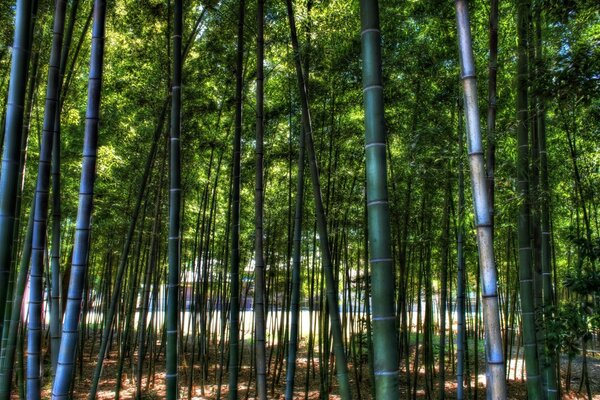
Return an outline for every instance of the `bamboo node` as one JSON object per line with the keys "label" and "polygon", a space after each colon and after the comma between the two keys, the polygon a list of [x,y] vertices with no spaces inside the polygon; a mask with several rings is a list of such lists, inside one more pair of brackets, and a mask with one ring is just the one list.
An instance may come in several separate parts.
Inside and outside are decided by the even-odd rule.
{"label": "bamboo node", "polygon": [[373,316],[372,319],[374,321],[382,321],[395,320],[396,318],[396,317],[392,315],[393,316],[376,316],[378,317]]}
{"label": "bamboo node", "polygon": [[372,32],[377,33],[381,33],[380,29],[374,28],[366,28],[368,29],[364,29],[361,33],[361,36],[365,34],[366,33]]}
{"label": "bamboo node", "polygon": [[374,375],[381,376],[392,376],[397,375],[399,374],[399,370],[396,370],[392,371],[374,371]]}
{"label": "bamboo node", "polygon": [[381,85],[369,85],[363,88],[363,93],[364,93],[369,90],[374,89],[383,89],[383,86]]}
{"label": "bamboo node", "polygon": [[380,205],[387,205],[387,200],[375,200],[367,202],[367,206]]}
{"label": "bamboo node", "polygon": [[373,258],[369,260],[370,263],[387,262],[392,262],[393,260],[394,259],[387,257],[389,258]]}
{"label": "bamboo node", "polygon": [[386,145],[386,143],[384,142],[373,142],[365,145],[365,149],[367,149],[371,147],[377,146],[381,146],[385,147]]}

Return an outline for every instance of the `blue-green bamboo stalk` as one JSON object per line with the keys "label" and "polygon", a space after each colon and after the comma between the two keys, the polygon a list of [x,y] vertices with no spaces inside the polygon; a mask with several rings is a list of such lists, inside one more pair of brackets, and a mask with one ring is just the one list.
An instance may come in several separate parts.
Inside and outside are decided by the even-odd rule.
{"label": "blue-green bamboo stalk", "polygon": [[52,185],[52,221],[51,244],[51,297],[50,318],[51,356],[52,376],[55,376],[60,344],[62,317],[62,307],[60,293],[61,227],[60,167],[61,153],[60,139],[61,127],[60,118],[63,100],[61,95],[68,56],[78,8],[79,0],[72,0],[69,21],[63,40],[60,63],[56,113],[53,132],[51,173]]}
{"label": "blue-green bamboo stalk", "polygon": [[[9,288],[5,305],[2,329],[2,343],[0,343],[0,360],[4,357],[5,344],[8,339],[11,312],[15,295],[14,290],[15,279],[20,237],[20,225],[22,202],[22,195],[26,171],[27,152],[27,148],[30,129],[31,114],[33,109],[35,88],[37,87],[37,81],[39,61],[39,52],[36,52],[31,66],[31,70],[28,75],[29,83],[26,100],[22,134],[21,139],[20,161],[15,214],[15,223],[13,239],[13,246],[12,250],[13,254],[11,261]],[[32,25],[35,25],[37,9],[37,0],[32,8]],[[33,211],[33,203],[31,208]]]}
{"label": "blue-green bamboo stalk", "polygon": [[52,400],[65,400],[69,398],[71,385],[74,374],[74,365],[79,333],[79,320],[82,302],[85,276],[87,272],[93,202],[94,184],[96,169],[98,134],[105,38],[106,0],[95,0],[94,7],[94,22],[92,32],[90,67],[88,86],[88,102],[87,106],[83,150],[83,161],[80,184],[76,227],[66,309],[63,324],[59,356],[56,374],[52,389]]}
{"label": "blue-green bamboo stalk", "polygon": [[10,271],[15,223],[15,217],[20,160],[21,140],[23,123],[24,107],[31,32],[31,0],[18,0],[16,4],[16,12],[10,78],[2,152],[2,163],[0,173],[0,324],[3,323]]}
{"label": "blue-green bamboo stalk", "polygon": [[490,215],[490,205],[486,179],[477,97],[475,66],[473,56],[467,0],[455,0],[461,76],[463,87],[466,125],[468,137],[468,152],[472,186],[473,200],[481,276],[484,324],[486,336],[486,361],[489,380],[487,386],[488,398],[492,400],[504,400],[506,396],[506,382],[504,370],[504,361],[500,327],[499,308],[497,289],[497,272],[494,258],[493,237]]}
{"label": "blue-green bamboo stalk", "polygon": [[[0,344],[0,359],[5,357],[5,344],[8,339],[10,320],[12,312],[14,296],[16,296],[14,289],[18,252],[18,248],[20,235],[20,224],[22,201],[22,193],[24,186],[24,179],[26,171],[27,147],[30,129],[31,115],[34,103],[34,95],[37,83],[39,60],[39,52],[36,52],[32,62],[31,71],[27,72],[25,79],[29,79],[29,86],[27,91],[21,138],[19,168],[19,174],[17,186],[17,194],[15,212],[15,220],[12,253],[10,268],[10,273],[9,288],[4,310],[4,320],[0,320],[0,329],[2,332],[2,341]],[[27,51],[30,55],[33,45],[33,35],[36,25],[39,0],[33,0],[31,6],[31,10],[29,42]],[[0,374],[2,365],[2,361],[0,360]],[[10,369],[14,367],[11,364]]]}
{"label": "blue-green bamboo stalk", "polygon": [[[27,395],[29,399],[39,399],[41,395],[41,365],[42,313],[44,261],[47,243],[47,224],[51,166],[54,128],[57,114],[59,89],[59,72],[66,12],[66,0],[57,0],[55,4],[53,34],[51,51],[48,72],[48,80],[45,104],[43,128],[41,140],[34,210],[34,218],[31,263],[27,351]],[[53,317],[58,318],[58,312]]]}

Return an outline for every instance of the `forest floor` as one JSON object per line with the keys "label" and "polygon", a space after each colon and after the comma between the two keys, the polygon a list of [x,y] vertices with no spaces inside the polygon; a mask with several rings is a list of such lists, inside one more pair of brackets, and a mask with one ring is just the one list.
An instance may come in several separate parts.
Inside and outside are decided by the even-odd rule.
{"label": "forest floor", "polygon": [[[208,378],[203,386],[200,380],[200,368],[196,365],[194,375],[194,384],[190,397],[188,394],[189,370],[186,366],[190,360],[181,361],[180,375],[181,399],[219,399],[217,382],[218,372],[218,346],[210,348]],[[305,341],[299,350],[294,399],[319,399],[319,366],[318,357],[307,369],[307,345]],[[92,343],[88,342],[84,353],[83,364],[78,364],[73,395],[73,399],[86,399],[95,365],[95,357],[89,357]],[[142,399],[165,399],[164,372],[164,364],[161,358],[152,366],[154,372],[149,375],[146,364],[142,383],[145,393]],[[98,400],[120,398],[115,395],[118,355],[115,350],[105,362],[103,374],[99,387]],[[359,372],[350,364],[350,378],[355,399],[372,399],[367,364],[363,363]],[[509,399],[527,399],[526,388],[523,379],[523,363],[520,358],[517,363],[513,358],[510,365],[510,376],[508,389]],[[244,360],[241,366],[238,389],[240,399],[255,399],[255,389],[253,382],[253,375],[248,354],[249,343],[247,341]],[[563,394],[562,398],[568,400],[587,399],[584,386],[578,394],[581,376],[582,356],[576,356],[572,362],[571,383],[571,391]],[[120,399],[133,399],[135,394],[134,365],[127,359],[123,375]],[[588,357],[588,367],[591,385],[592,399],[600,399],[600,357]],[[285,370],[282,364],[273,362],[270,367],[278,366],[279,380],[273,386],[272,379],[268,380],[268,399],[283,399],[285,387]],[[420,368],[416,394],[417,399],[437,399],[437,393],[426,393],[424,369]],[[445,387],[446,398],[451,399],[456,398],[456,382],[453,371],[450,367],[446,372],[447,381]],[[485,400],[485,384],[484,361],[481,357],[479,368],[477,398]],[[401,398],[410,398],[413,393],[408,391],[404,371],[401,371]],[[561,360],[561,369],[562,389],[564,392],[568,359],[565,355]],[[227,373],[222,378],[220,399],[226,399],[228,388]],[[50,384],[47,378],[47,384],[42,395],[44,399],[50,398]],[[334,378],[329,389],[330,393],[337,393],[337,386]],[[308,396],[304,397],[307,372],[309,372]],[[472,399],[474,394],[472,386],[465,389]],[[438,378],[434,376],[433,386],[437,392]],[[336,395],[330,394],[329,399],[340,399]],[[270,371],[268,376],[273,376],[274,372]],[[15,392],[13,399],[19,399]],[[360,388],[360,397],[356,388]]]}

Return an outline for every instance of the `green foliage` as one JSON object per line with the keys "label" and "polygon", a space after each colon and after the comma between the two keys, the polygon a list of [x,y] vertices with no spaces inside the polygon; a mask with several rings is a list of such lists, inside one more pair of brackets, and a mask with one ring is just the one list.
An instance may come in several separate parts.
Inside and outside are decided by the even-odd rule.
{"label": "green foliage", "polygon": [[579,271],[575,272],[571,271],[567,273],[564,279],[564,286],[574,292],[583,296],[592,295],[600,295],[600,271],[592,271],[588,270],[586,271]]}
{"label": "green foliage", "polygon": [[571,358],[580,353],[582,341],[589,341],[591,338],[591,331],[598,328],[598,323],[599,315],[590,302],[584,301],[562,304],[558,307],[553,307],[549,308],[546,314],[546,333],[547,347],[550,351],[554,352],[558,350],[565,353]]}

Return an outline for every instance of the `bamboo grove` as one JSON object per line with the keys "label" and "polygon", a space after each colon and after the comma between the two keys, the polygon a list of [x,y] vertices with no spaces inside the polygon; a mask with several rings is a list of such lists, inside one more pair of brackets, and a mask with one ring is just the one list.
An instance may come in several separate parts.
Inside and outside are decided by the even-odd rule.
{"label": "bamboo grove", "polygon": [[0,8],[0,399],[166,398],[413,399],[591,398],[600,394],[600,276],[599,175],[600,95],[600,11],[593,0],[456,0],[452,2],[352,0],[2,0]]}

